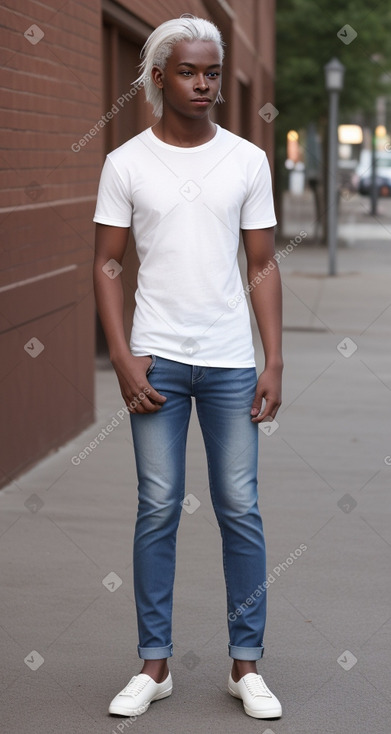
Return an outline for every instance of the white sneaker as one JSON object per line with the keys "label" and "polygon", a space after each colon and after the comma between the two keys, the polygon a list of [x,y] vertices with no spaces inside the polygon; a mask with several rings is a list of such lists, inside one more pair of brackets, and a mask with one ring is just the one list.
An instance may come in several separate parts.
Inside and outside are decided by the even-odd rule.
{"label": "white sneaker", "polygon": [[127,685],[111,702],[109,708],[109,713],[125,716],[139,716],[148,710],[151,702],[167,697],[172,694],[172,679],[170,671],[167,677],[162,683],[156,683],[150,676],[141,673],[136,676],[133,676]]}
{"label": "white sneaker", "polygon": [[253,673],[248,673],[241,678],[238,682],[234,682],[230,673],[227,687],[229,692],[234,697],[242,699],[245,712],[250,716],[261,719],[277,718],[281,717],[282,713],[281,705],[277,698],[267,687],[261,675]]}

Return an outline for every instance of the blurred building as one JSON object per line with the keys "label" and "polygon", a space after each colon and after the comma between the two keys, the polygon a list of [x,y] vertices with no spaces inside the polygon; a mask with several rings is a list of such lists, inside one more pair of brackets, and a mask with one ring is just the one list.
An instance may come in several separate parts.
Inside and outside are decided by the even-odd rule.
{"label": "blurred building", "polygon": [[[25,0],[22,10],[3,6],[0,11],[3,38],[1,64],[3,121],[1,125],[1,171],[0,216],[2,235],[0,282],[1,347],[0,390],[2,424],[0,485],[7,483],[94,421],[94,360],[96,351],[104,348],[100,329],[96,338],[96,321],[91,274],[94,233],[92,220],[100,171],[105,154],[155,121],[142,90],[131,96],[131,82],[136,78],[140,50],[147,36],[159,23],[186,12],[211,19],[221,28],[227,46],[223,77],[224,104],[215,107],[215,121],[266,149],[272,163],[273,125],[257,113],[266,102],[273,102],[275,0],[168,0],[164,3],[138,0],[81,0],[65,4],[50,0],[43,4],[34,0]],[[133,243],[130,239],[124,274],[130,306],[132,302],[137,266]]]}

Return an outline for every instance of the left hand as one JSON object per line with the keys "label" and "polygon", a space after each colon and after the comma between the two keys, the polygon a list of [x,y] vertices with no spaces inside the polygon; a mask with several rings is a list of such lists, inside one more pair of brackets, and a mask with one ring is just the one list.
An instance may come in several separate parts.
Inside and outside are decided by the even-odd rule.
{"label": "left hand", "polygon": [[[264,421],[273,421],[281,404],[282,380],[282,367],[266,367],[260,375],[258,379],[255,395],[251,410],[251,421],[257,423]],[[261,412],[262,398],[265,398],[266,402],[264,409]]]}

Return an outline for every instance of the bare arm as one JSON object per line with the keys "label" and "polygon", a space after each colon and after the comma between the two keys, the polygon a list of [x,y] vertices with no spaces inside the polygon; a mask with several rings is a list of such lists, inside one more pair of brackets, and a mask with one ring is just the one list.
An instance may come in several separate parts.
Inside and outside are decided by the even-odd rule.
{"label": "bare arm", "polygon": [[[281,403],[283,359],[282,354],[282,290],[280,273],[277,263],[274,259],[274,228],[253,230],[242,230],[244,246],[247,259],[247,268],[248,282],[252,287],[250,291],[250,296],[260,335],[265,355],[265,368],[259,377],[251,413],[253,422],[257,422],[274,419]],[[266,401],[265,409],[260,413],[263,396]],[[258,276],[258,285],[254,282]]]}
{"label": "bare arm", "polygon": [[[115,260],[120,266],[126,250],[129,232],[128,228],[118,227],[96,224],[95,255],[93,269],[93,277],[95,296],[97,308],[108,345],[110,359],[117,375],[122,395],[127,406],[136,404],[136,408],[129,407],[131,412],[146,413],[155,412],[160,409],[166,398],[156,391],[150,384],[146,376],[146,372],[151,362],[151,356],[135,357],[131,353],[125,337],[123,317],[124,297],[122,279],[120,274],[115,274],[115,268],[108,274],[101,269],[111,260]],[[139,400],[139,394],[146,394],[143,398]]]}

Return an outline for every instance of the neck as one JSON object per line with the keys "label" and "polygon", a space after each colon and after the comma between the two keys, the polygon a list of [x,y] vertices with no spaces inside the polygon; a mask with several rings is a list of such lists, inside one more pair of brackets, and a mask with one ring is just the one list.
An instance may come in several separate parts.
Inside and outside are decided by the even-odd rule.
{"label": "neck", "polygon": [[208,117],[201,119],[194,119],[174,117],[168,114],[164,114],[155,126],[152,128],[154,133],[159,139],[168,144],[180,147],[193,147],[204,144],[213,138],[216,132],[215,124]]}

